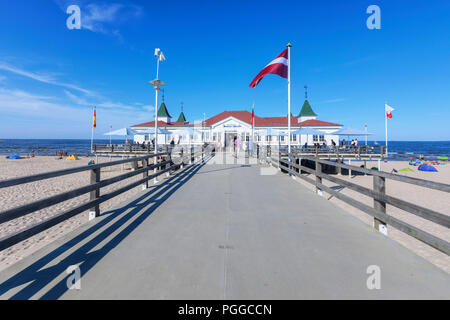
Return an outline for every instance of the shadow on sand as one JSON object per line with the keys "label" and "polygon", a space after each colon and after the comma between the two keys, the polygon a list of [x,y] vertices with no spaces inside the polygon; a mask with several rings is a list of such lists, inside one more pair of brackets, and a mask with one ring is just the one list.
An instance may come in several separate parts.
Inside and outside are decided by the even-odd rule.
{"label": "shadow on sand", "polygon": [[[107,254],[131,233],[163,203],[204,166],[206,162],[193,165],[167,179],[161,184],[151,187],[142,195],[122,207],[103,213],[104,218],[87,229],[33,263],[4,282],[0,284],[0,297],[18,287],[26,285],[9,299],[30,299],[44,288],[50,285],[53,281],[64,273],[64,278],[46,290],[39,299],[58,299],[68,290],[66,282],[69,275],[66,275],[66,271],[69,266],[78,265],[83,276],[92,268]],[[72,249],[78,244],[104,227],[104,230],[61,260],[57,262],[57,258]],[[128,223],[130,223],[98,249],[91,251],[103,241]],[[53,264],[45,268],[49,263]]]}

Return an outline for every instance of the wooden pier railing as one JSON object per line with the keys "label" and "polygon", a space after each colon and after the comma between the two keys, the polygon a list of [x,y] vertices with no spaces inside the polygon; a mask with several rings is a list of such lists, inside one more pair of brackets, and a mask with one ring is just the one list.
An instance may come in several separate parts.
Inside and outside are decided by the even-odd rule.
{"label": "wooden pier railing", "polygon": [[[0,212],[0,224],[4,223],[88,193],[90,197],[89,201],[61,213],[57,214],[46,220],[30,226],[15,233],[7,235],[0,239],[0,251],[12,246],[24,240],[50,228],[78,214],[89,210],[90,219],[100,216],[99,205],[141,184],[144,189],[148,187],[148,181],[166,173],[167,174],[199,159],[203,161],[213,150],[205,145],[196,148],[188,147],[169,153],[165,152],[98,164],[77,167],[0,181],[0,189],[81,172],[90,172],[90,184],[76,189],[65,192]],[[133,171],[110,178],[101,181],[101,169],[125,163],[132,163]],[[142,173],[142,178],[106,194],[100,194],[101,188],[132,177]],[[156,163],[148,165],[151,158],[156,159]],[[140,160],[143,164],[141,169],[137,165]]]}
{"label": "wooden pier railing", "polygon": [[[394,180],[427,188],[450,193],[450,185],[401,175],[354,166],[310,156],[300,156],[292,153],[289,157],[283,157],[276,153],[272,153],[267,149],[262,149],[258,158],[263,162],[272,165],[289,174],[299,178],[315,186],[315,192],[321,195],[323,191],[360,210],[374,217],[374,226],[378,231],[381,225],[389,225],[419,240],[450,256],[450,243],[416,227],[387,214],[386,205],[388,204],[442,226],[450,229],[450,215],[441,213],[386,194],[386,180]],[[373,177],[373,188],[371,189],[340,178],[335,175],[325,173],[324,166],[336,167],[340,170],[346,169],[350,172],[358,172]],[[373,207],[341,193],[323,184],[324,179],[348,188],[373,199]],[[310,162],[310,166],[302,165],[306,161]],[[313,176],[308,178],[304,173]]]}

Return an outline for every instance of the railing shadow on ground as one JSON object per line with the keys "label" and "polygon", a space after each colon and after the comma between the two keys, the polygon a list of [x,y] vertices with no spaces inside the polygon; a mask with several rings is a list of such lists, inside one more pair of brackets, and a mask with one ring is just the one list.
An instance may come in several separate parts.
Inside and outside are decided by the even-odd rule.
{"label": "railing shadow on ground", "polygon": [[[0,284],[0,298],[11,290],[29,283],[28,285],[17,292],[10,299],[22,300],[31,298],[67,270],[68,266],[79,265],[82,277],[93,267],[109,252],[123,240],[147,218],[167,199],[173,194],[204,166],[208,161],[195,164],[181,172],[175,174],[162,183],[151,188],[143,195],[120,208],[115,209],[105,213],[106,217],[85,231],[73,238]],[[59,299],[68,289],[66,282],[69,274],[43,294],[40,299]],[[107,228],[62,260],[51,266],[41,269],[61,255],[68,251],[79,243],[104,227]],[[99,249],[89,252],[94,248],[138,214],[139,216]],[[125,212],[128,212],[116,222],[112,221]],[[152,206],[142,212],[140,211],[153,202]]]}

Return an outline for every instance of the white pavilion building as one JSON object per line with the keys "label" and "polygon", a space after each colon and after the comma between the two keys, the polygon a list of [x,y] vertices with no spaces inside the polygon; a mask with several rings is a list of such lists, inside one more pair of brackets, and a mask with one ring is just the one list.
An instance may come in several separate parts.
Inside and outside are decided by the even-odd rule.
{"label": "white pavilion building", "polygon": [[[158,127],[170,131],[168,135],[158,134],[158,144],[170,143],[173,139],[176,144],[200,144],[205,142],[218,144],[223,147],[229,146],[233,138],[237,136],[243,141],[250,141],[252,136],[251,113],[248,111],[224,111],[200,123],[190,124],[182,111],[176,122],[173,122],[164,101],[160,107],[157,115]],[[339,136],[332,134],[342,128],[341,124],[319,120],[318,121],[317,116],[306,98],[298,116],[291,116],[291,132],[303,128],[309,128],[317,130],[324,133],[317,135],[291,135],[291,145],[303,145],[307,142],[309,146],[317,143],[331,145],[332,140],[339,144]],[[286,136],[263,136],[267,129],[275,129],[280,132],[287,133],[288,129],[288,117],[260,117],[255,115],[254,120],[254,140],[260,144],[273,145],[287,145],[288,141]],[[131,126],[137,132],[149,129],[154,128],[156,122],[152,121]],[[153,138],[148,135],[143,134],[134,136],[135,141],[141,143],[148,141]]]}

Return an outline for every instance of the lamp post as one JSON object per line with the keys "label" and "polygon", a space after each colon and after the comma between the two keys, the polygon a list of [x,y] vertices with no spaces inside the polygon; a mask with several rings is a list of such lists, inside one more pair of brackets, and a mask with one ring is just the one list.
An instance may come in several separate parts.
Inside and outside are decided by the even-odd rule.
{"label": "lamp post", "polygon": [[[159,65],[160,61],[164,61],[166,59],[164,55],[159,48],[156,48],[154,54],[157,59],[157,68],[156,79],[148,83],[153,86],[155,90],[155,141],[155,145],[154,154],[156,155],[158,151],[158,115],[157,117],[158,109],[158,93],[159,91],[161,86],[165,85],[166,84],[159,80]],[[154,166],[157,162],[157,156],[155,156],[154,159]],[[154,182],[155,183],[159,182],[158,181],[155,175]],[[154,173],[156,173],[158,168],[154,167]]]}
{"label": "lamp post", "polygon": [[110,125],[110,145],[112,148],[112,134],[111,136],[112,129],[112,125]]}
{"label": "lamp post", "polygon": [[367,124],[364,125],[365,129],[365,144],[367,147]]}

